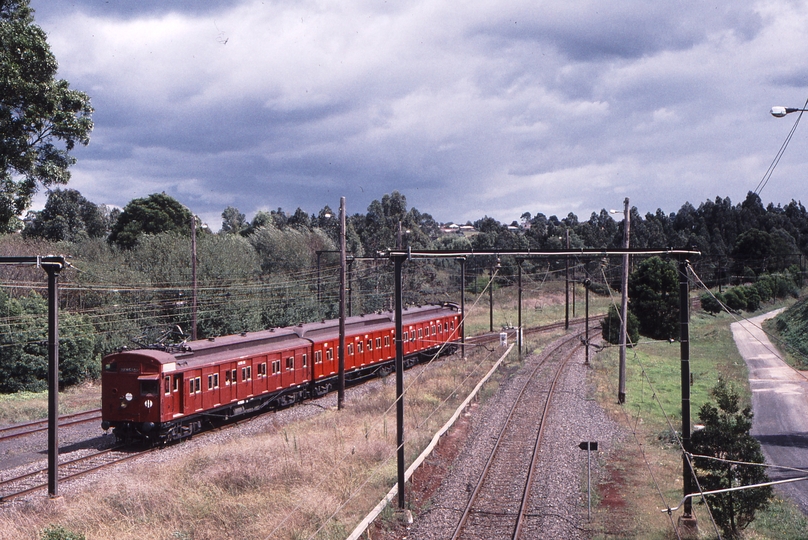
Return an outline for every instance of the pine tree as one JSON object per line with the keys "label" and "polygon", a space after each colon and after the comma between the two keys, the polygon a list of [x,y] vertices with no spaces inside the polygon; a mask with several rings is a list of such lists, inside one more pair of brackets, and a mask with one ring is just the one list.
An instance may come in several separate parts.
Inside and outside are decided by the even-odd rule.
{"label": "pine tree", "polygon": [[[768,477],[763,467],[729,462],[761,463],[765,461],[759,442],[750,435],[753,414],[749,405],[741,411],[739,403],[739,396],[735,388],[722,380],[710,391],[718,406],[708,402],[699,409],[699,416],[705,429],[694,432],[692,438],[692,450],[694,455],[711,456],[720,460],[694,457],[697,476],[702,489],[708,491],[768,482]],[[760,487],[706,496],[713,517],[727,538],[735,538],[754,520],[756,512],[765,508],[772,496],[772,487]]]}

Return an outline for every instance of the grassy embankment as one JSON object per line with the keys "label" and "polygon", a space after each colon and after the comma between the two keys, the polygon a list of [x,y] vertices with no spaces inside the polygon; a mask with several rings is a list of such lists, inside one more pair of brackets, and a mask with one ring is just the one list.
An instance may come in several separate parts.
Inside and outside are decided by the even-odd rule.
{"label": "grassy embankment", "polygon": [[[614,461],[602,464],[607,472],[598,488],[600,498],[616,489],[624,494],[625,509],[605,504],[598,507],[598,522],[602,527],[594,538],[629,538],[662,539],[675,538],[670,519],[661,509],[679,505],[682,495],[682,466],[681,455],[671,435],[671,426],[681,433],[680,343],[654,342],[642,339],[638,346],[627,353],[627,399],[623,406],[617,406],[618,348],[607,348],[593,360],[595,378],[597,382],[597,398],[623,427],[637,434],[623,441]],[[714,317],[697,310],[692,313],[690,331],[690,360],[693,383],[691,390],[691,415],[693,424],[698,423],[698,411],[702,404],[711,399],[709,392],[720,377],[735,384],[748,405],[750,397],[746,366],[735,348],[729,326],[735,319],[727,313]],[[760,514],[746,532],[747,539],[794,539],[805,538],[808,522],[793,504],[777,497],[767,511]],[[696,501],[693,506],[703,538],[716,538],[704,505]],[[622,532],[616,535],[614,524],[610,527],[604,525],[616,511],[622,517],[618,527]],[[674,523],[681,514],[680,510],[672,515]],[[768,306],[763,310],[770,310],[777,306]]]}
{"label": "grassy embankment", "polygon": [[[389,377],[359,401],[346,400],[346,411],[325,410],[312,418],[284,426],[271,422],[263,433],[222,443],[201,445],[170,461],[148,459],[139,464],[117,468],[114,473],[85,487],[61,486],[62,499],[55,503],[44,496],[0,509],[0,538],[36,538],[48,525],[59,525],[95,539],[158,538],[309,538],[343,538],[395,482],[395,442],[394,379]],[[500,348],[467,348],[467,361],[454,357],[408,373],[405,421],[407,463],[411,462],[502,352]],[[45,394],[1,401],[4,417],[42,416],[46,407]],[[93,408],[97,403],[97,386],[64,393],[61,404],[84,400],[76,409]],[[526,324],[545,324],[559,320],[559,308],[547,309],[536,303],[524,316]],[[484,389],[481,400],[495,392],[500,381],[520,365],[516,354],[512,354],[499,374]],[[487,326],[488,312],[486,308],[469,309],[469,328]],[[495,307],[515,313],[515,304],[504,291],[495,292]],[[549,336],[528,340],[527,347],[538,350]],[[497,326],[500,318],[512,317],[497,311]]]}

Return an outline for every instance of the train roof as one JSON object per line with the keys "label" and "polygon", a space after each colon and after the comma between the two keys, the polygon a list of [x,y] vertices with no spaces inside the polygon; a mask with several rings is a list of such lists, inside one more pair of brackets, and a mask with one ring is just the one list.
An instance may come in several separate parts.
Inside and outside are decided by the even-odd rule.
{"label": "train roof", "polygon": [[[169,364],[176,361],[178,367],[204,365],[214,362],[272,353],[278,350],[286,350],[309,346],[312,341],[335,340],[339,338],[339,321],[333,319],[290,327],[285,327],[192,341],[162,349],[149,349],[123,350],[108,356],[148,358],[154,364]],[[346,333],[353,335],[388,327],[394,322],[394,312],[384,312],[346,317]],[[408,308],[403,311],[404,324],[408,325],[445,315],[447,310],[456,310],[455,306],[428,305]]]}

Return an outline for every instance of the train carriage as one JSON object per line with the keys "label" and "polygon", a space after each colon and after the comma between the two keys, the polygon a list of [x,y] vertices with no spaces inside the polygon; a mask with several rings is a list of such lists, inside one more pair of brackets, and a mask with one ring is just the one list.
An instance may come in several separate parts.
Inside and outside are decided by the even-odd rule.
{"label": "train carriage", "polygon": [[[339,324],[337,319],[295,326],[194,341],[161,349],[121,350],[106,356],[102,362],[102,428],[112,428],[119,439],[139,439],[161,442],[187,437],[200,430],[205,423],[218,419],[224,420],[257,411],[287,406],[311,396],[323,395],[335,386],[338,372]],[[372,375],[392,373],[395,354],[395,322],[391,311],[351,317],[346,320],[345,375],[349,383]],[[405,367],[413,365],[420,357],[438,352],[452,352],[459,337],[461,318],[456,305],[423,306],[406,309],[404,313]]]}

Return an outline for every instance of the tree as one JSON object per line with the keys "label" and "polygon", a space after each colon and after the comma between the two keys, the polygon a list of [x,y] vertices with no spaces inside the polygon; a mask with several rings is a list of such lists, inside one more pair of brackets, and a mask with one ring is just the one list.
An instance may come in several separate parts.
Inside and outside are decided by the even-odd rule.
{"label": "tree", "polygon": [[222,213],[222,222],[221,233],[226,234],[240,234],[247,226],[246,215],[242,213],[236,208],[228,205]]}
{"label": "tree", "polygon": [[652,257],[641,262],[629,278],[628,290],[629,296],[629,310],[638,317],[640,334],[653,339],[669,339],[677,336],[679,328],[678,287],[678,276],[677,271],[673,264],[656,257]]}
{"label": "tree", "polygon": [[[606,318],[601,321],[601,328],[603,338],[610,343],[615,344],[620,344],[621,318],[616,306],[611,305]],[[629,311],[628,316],[627,335],[628,345],[637,343],[640,337],[638,330],[639,323],[637,317]]]}
{"label": "tree", "polygon": [[56,189],[50,193],[47,201],[43,210],[39,212],[31,212],[33,218],[27,223],[22,236],[43,238],[54,241],[66,241],[73,242],[86,238],[95,238],[104,236],[108,229],[108,220],[104,209],[84,198],[77,190],[69,189],[64,190]]}
{"label": "tree", "polygon": [[45,187],[67,183],[70,177],[68,169],[76,160],[70,153],[77,143],[87,146],[93,125],[90,98],[83,92],[71,90],[67,81],[55,79],[57,63],[48,45],[45,32],[34,22],[33,13],[28,0],[0,0],[0,232],[8,232],[19,228],[18,215],[30,206],[31,199],[41,185]]}
{"label": "tree", "polygon": [[[752,423],[753,414],[749,405],[741,411],[739,396],[735,388],[720,380],[711,392],[718,406],[708,402],[699,409],[699,417],[705,428],[692,434],[692,452],[696,456],[693,461],[701,488],[706,491],[764,483],[768,481],[768,476],[762,466],[741,464],[737,462],[764,464],[765,460],[759,442],[749,434]],[[754,519],[756,512],[765,508],[772,496],[772,488],[768,486],[713,495],[708,498],[712,515],[727,538],[736,538]],[[697,456],[706,456],[719,459],[709,459]]]}
{"label": "tree", "polygon": [[175,199],[163,193],[150,195],[145,198],[135,199],[129,202],[113,225],[108,241],[122,248],[131,249],[137,244],[141,235],[146,234],[154,235],[165,232],[176,232],[189,235],[191,215],[190,211]]}

